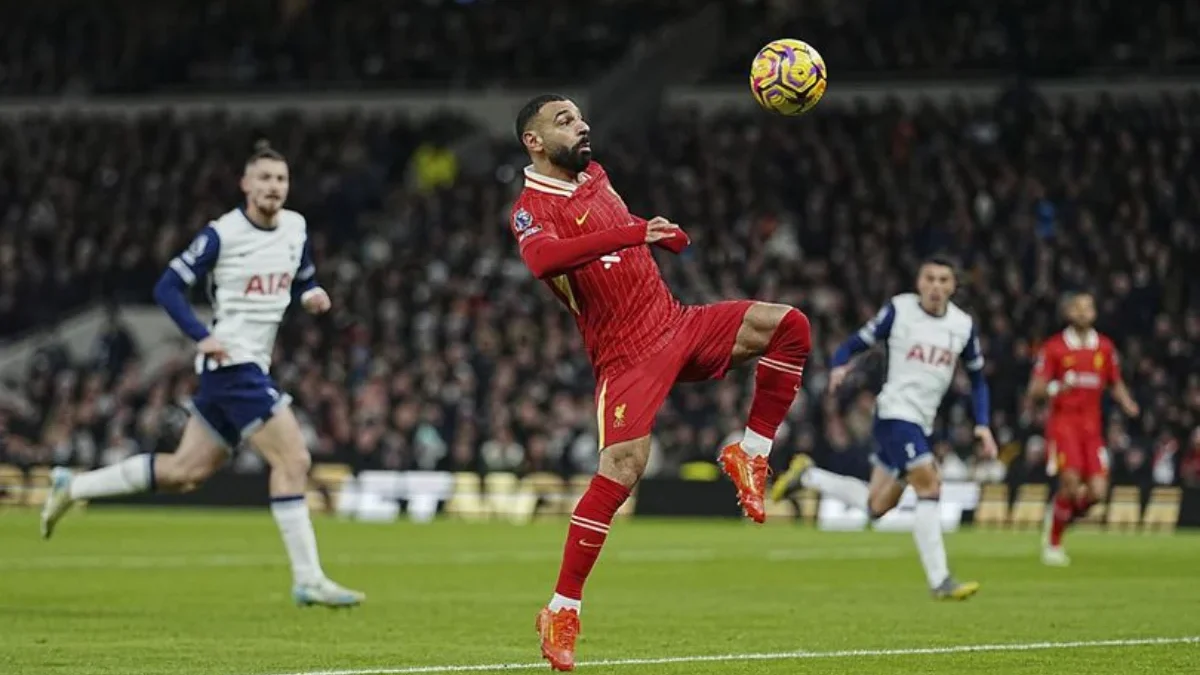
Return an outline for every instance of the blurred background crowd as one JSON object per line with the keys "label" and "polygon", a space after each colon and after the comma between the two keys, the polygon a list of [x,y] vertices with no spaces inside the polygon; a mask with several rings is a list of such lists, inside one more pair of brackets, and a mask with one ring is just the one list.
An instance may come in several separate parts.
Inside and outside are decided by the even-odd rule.
{"label": "blurred background crowd", "polygon": [[[470,118],[441,112],[422,119],[399,112],[281,113],[266,120],[212,110],[202,113],[4,115],[0,123],[0,341],[38,335],[41,347],[0,396],[0,461],[102,465],[136,452],[172,450],[186,417],[183,405],[194,385],[189,347],[152,373],[116,307],[145,303],[160,271],[206,221],[238,204],[237,177],[253,142],[265,137],[292,160],[292,206],[308,215],[320,279],[336,307],[326,318],[290,314],[275,351],[275,377],[292,394],[315,457],[361,468],[590,472],[596,463],[592,375],[571,318],[522,266],[506,223],[524,160],[512,139],[491,138],[491,171],[461,173],[446,148],[481,131]],[[1120,94],[1053,105],[1019,82],[991,102],[826,102],[800,121],[751,112],[667,105],[642,129],[597,139],[597,154],[635,214],[668,216],[686,227],[695,243],[679,257],[656,253],[669,284],[686,303],[747,296],[795,304],[812,318],[817,349],[772,461],[780,466],[799,450],[838,470],[864,474],[882,357],[868,355],[838,399],[825,394],[826,361],[836,346],[892,295],[910,289],[920,256],[945,251],[962,261],[958,301],[980,321],[1001,460],[977,463],[973,455],[968,382],[960,375],[946,401],[934,438],[946,478],[1017,482],[1044,479],[1043,411],[1023,405],[1022,396],[1038,345],[1061,327],[1055,304],[1065,290],[1095,290],[1102,329],[1118,343],[1127,380],[1145,412],[1135,420],[1109,410],[1107,434],[1117,483],[1200,485],[1200,148],[1200,96],[1194,91],[1136,100]],[[560,84],[599,73],[697,5],[683,0],[598,0],[579,7],[547,2],[458,1],[98,2],[63,12],[55,0],[1,8],[0,93],[73,95],[245,89]],[[742,0],[722,5],[734,35],[703,80],[741,82],[748,56],[783,27],[819,42],[835,80],[905,75],[1060,76],[1127,71],[1177,73],[1200,63],[1200,7],[1187,2],[913,2],[795,3]],[[716,383],[680,386],[659,418],[651,475],[675,475],[690,462],[711,462],[720,446],[743,427],[752,370]],[[64,317],[97,305],[115,309],[87,359],[69,357],[54,328]],[[234,458],[239,470],[261,470],[252,453]]]}
{"label": "blurred background crowd", "polygon": [[[644,48],[663,26],[711,3],[694,0],[591,0],[581,4],[550,0],[170,0],[45,0],[2,5],[0,19],[5,41],[0,53],[0,94],[157,92],[174,90],[359,87],[498,86],[564,82],[597,75],[628,53]],[[800,3],[789,0],[728,0],[718,3],[729,30],[717,66],[703,76],[711,80],[742,79],[751,55],[763,44],[783,34],[814,36],[836,77],[874,78],[1020,74],[1054,76],[1121,72],[1162,73],[1200,64],[1200,6],[1186,0],[1145,0],[1136,4],[1114,0],[1010,1],[968,0],[820,0]]]}

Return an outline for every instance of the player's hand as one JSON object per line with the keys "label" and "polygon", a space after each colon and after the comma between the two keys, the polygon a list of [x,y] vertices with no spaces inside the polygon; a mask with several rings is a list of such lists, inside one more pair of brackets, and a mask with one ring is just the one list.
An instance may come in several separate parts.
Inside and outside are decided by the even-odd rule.
{"label": "player's hand", "polygon": [[647,222],[647,226],[645,240],[645,244],[653,244],[678,237],[682,236],[682,230],[675,224],[662,217],[656,217]]}
{"label": "player's hand", "polygon": [[850,371],[850,364],[834,367],[830,372],[828,388],[829,394],[836,394],[837,390],[840,388]]}
{"label": "player's hand", "polygon": [[1131,399],[1122,403],[1121,402],[1121,407],[1126,416],[1132,418],[1140,416],[1140,405],[1135,401]]}
{"label": "player's hand", "polygon": [[214,336],[210,335],[197,343],[197,348],[199,352],[214,362],[219,366],[229,360],[230,356],[220,341]]}
{"label": "player's hand", "polygon": [[985,459],[995,459],[998,455],[998,447],[993,434],[990,428],[986,426],[975,426],[975,436],[980,444],[979,455]]}
{"label": "player's hand", "polygon": [[672,223],[661,217],[656,217],[652,222],[657,221],[661,221],[675,228],[675,232],[673,236],[657,241],[656,245],[669,251],[677,255],[683,252],[690,244],[690,238],[683,229],[676,224]]}
{"label": "player's hand", "polygon": [[311,314],[318,315],[327,312],[331,307],[331,301],[328,295],[324,289],[318,287],[306,292],[302,297],[302,304],[305,310]]}

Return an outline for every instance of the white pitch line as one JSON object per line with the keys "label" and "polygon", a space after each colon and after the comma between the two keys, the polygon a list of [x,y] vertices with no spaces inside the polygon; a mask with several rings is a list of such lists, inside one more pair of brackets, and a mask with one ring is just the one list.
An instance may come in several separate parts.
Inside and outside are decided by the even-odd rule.
{"label": "white pitch line", "polygon": [[[193,554],[139,555],[61,555],[0,558],[0,570],[91,569],[138,569],[255,567],[287,565],[285,559],[276,554],[198,553]],[[662,548],[615,550],[609,554],[612,559],[633,563],[702,562],[721,560],[765,560],[773,562],[796,560],[891,559],[910,556],[907,550],[879,546],[859,548],[748,549],[738,550],[699,548],[666,549]],[[419,554],[408,553],[386,554],[341,554],[327,557],[325,562],[347,566],[378,565],[448,565],[465,566],[513,563],[557,562],[562,557],[558,548],[532,551],[460,551]]]}
{"label": "white pitch line", "polygon": [[[1018,652],[1113,647],[1163,646],[1186,644],[1200,644],[1200,636],[1168,638],[1118,639],[1083,641],[963,645],[957,646],[918,648],[842,650],[834,651],[802,651],[690,656],[655,658],[639,658],[578,662],[579,667],[661,665],[696,663],[830,659],[872,657],[945,655],[992,652]],[[392,668],[305,671],[274,675],[415,675],[449,673],[534,670],[549,668],[545,662],[527,663],[427,666]]]}

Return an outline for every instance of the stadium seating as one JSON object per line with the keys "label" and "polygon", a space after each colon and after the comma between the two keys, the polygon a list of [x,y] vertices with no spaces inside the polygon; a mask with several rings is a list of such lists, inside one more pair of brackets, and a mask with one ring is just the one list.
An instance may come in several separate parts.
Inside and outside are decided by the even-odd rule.
{"label": "stadium seating", "polygon": [[1160,486],[1153,489],[1143,515],[1143,525],[1146,530],[1157,531],[1173,531],[1178,523],[1180,506],[1182,494],[1179,488],[1175,487]]}
{"label": "stadium seating", "polygon": [[999,528],[1004,527],[1008,524],[1009,516],[1009,493],[1007,485],[997,484],[987,484],[982,486],[979,504],[975,511],[974,522],[977,526],[991,528]]}
{"label": "stadium seating", "polygon": [[[658,28],[705,5],[689,0],[594,0],[585,4],[524,0],[519,5],[499,0],[433,0],[399,3],[376,0],[300,0],[284,3],[255,2],[115,0],[75,3],[64,0],[6,3],[0,11],[0,33],[7,48],[0,60],[0,92],[4,94],[113,93],[252,88],[470,87],[572,81],[591,78],[652,37]],[[961,76],[1015,72],[1054,76],[1136,69],[1143,74],[1199,63],[1200,16],[1189,3],[1153,0],[1127,6],[1113,1],[1054,3],[927,0],[900,2],[811,3],[744,0],[724,3],[726,34],[711,80],[743,81],[750,55],[768,40],[784,35],[810,39],[822,50],[837,77]]]}
{"label": "stadium seating", "polygon": [[1050,494],[1048,485],[1028,483],[1020,486],[1011,509],[1011,523],[1014,528],[1023,529],[1038,528],[1042,526],[1044,519]]}
{"label": "stadium seating", "polygon": [[[745,55],[771,39],[784,35],[814,40],[836,77],[907,78],[935,75],[956,79],[987,74],[1017,72],[1044,77],[1079,75],[1135,69],[1144,74],[1200,64],[1200,54],[1195,37],[1200,26],[1200,12],[1184,3],[1167,0],[1151,0],[1134,6],[1112,1],[1045,3],[1023,0],[998,4],[987,0],[910,0],[903,2],[779,3],[766,1],[727,3],[727,40],[723,45],[724,59],[712,79],[739,79],[747,68]],[[1150,15],[1158,18],[1147,31],[1129,31],[1129,26]]]}
{"label": "stadium seating", "polygon": [[1140,491],[1137,487],[1129,486],[1117,486],[1112,489],[1109,499],[1106,524],[1108,529],[1118,531],[1135,529],[1140,525],[1142,508]]}

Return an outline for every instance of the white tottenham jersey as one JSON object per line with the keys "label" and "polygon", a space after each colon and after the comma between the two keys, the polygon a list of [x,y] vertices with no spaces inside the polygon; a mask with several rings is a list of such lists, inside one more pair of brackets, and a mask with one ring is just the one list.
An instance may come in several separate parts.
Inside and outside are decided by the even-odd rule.
{"label": "white tottenham jersey", "polygon": [[877,398],[877,416],[882,419],[904,420],[920,425],[927,435],[931,433],[938,409],[952,382],[959,356],[968,370],[979,371],[985,366],[972,316],[951,302],[942,316],[931,315],[921,308],[917,293],[896,295],[880,312],[859,331],[858,337],[870,346],[883,339],[887,347],[887,370],[883,387]]}
{"label": "white tottenham jersey", "polygon": [[[211,332],[229,352],[230,360],[222,365],[255,363],[265,370],[269,369],[277,329],[291,301],[293,284],[312,283],[315,271],[307,248],[306,218],[294,211],[281,209],[276,218],[277,225],[271,229],[261,227],[250,221],[241,208],[232,210],[209,224],[193,241],[187,250],[171,261],[170,266],[189,286],[208,273],[210,282],[209,294],[214,310]],[[207,367],[201,354],[197,359],[197,373]]]}

